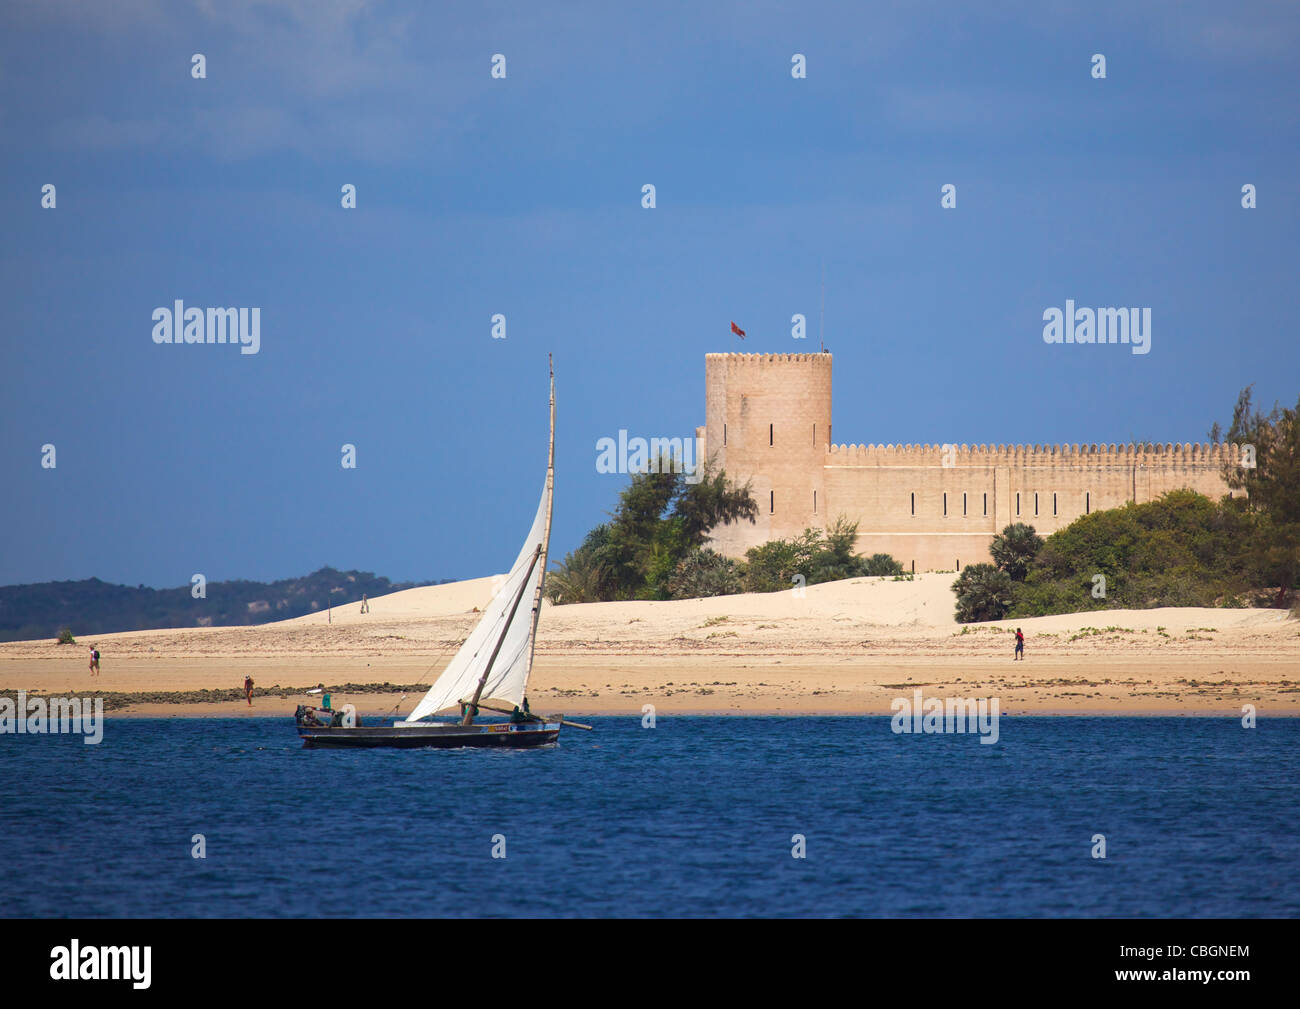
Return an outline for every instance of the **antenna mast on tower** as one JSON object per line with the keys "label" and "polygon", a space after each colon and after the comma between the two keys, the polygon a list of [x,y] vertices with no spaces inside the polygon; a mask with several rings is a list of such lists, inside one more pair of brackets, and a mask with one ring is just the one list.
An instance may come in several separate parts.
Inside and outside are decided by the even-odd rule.
{"label": "antenna mast on tower", "polygon": [[821,294],[821,306],[819,326],[819,349],[824,354],[824,318],[825,296],[825,270],[823,265],[822,273]]}

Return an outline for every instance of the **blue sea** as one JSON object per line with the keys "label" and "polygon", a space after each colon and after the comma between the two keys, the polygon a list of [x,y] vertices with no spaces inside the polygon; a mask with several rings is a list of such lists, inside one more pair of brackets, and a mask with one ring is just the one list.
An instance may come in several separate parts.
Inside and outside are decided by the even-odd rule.
{"label": "blue sea", "polygon": [[[10,879],[0,904],[3,916],[1296,916],[1300,910],[1300,719],[1263,719],[1250,730],[1233,718],[1003,717],[997,745],[983,745],[975,735],[894,735],[884,717],[661,717],[651,730],[636,717],[590,719],[596,732],[564,731],[559,746],[535,751],[304,751],[288,716],[271,719],[109,719],[100,746],[73,736],[1,736],[0,760],[6,791],[0,823],[0,859]],[[1093,858],[1097,834],[1105,836],[1106,858]],[[806,858],[791,857],[801,834]],[[192,857],[201,833],[206,857]]]}

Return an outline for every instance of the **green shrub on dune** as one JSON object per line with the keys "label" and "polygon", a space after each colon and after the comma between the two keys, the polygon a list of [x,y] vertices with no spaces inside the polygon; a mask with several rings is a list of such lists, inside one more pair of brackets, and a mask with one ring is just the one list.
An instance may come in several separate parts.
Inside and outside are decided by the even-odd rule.
{"label": "green shrub on dune", "polygon": [[805,585],[866,576],[889,576],[902,574],[903,566],[889,554],[875,554],[869,559],[854,554],[858,524],[841,515],[834,520],[826,531],[808,527],[798,538],[773,540],[747,551],[743,572],[745,591],[768,592],[791,588],[797,576],[801,576]]}
{"label": "green shrub on dune", "polygon": [[1183,490],[1166,493],[1156,501],[1091,513],[1047,538],[1034,557],[1024,581],[1016,586],[1011,616],[1030,616],[1111,608],[1149,608],[1159,606],[1214,606],[1259,584],[1246,553],[1256,523],[1240,501],[1228,499],[1218,504],[1195,492]]}
{"label": "green shrub on dune", "polygon": [[879,577],[896,576],[901,576],[904,572],[903,564],[888,554],[884,553],[876,553],[863,561],[862,569],[862,575]]}
{"label": "green shrub on dune", "polygon": [[1013,580],[1010,616],[1022,617],[1112,608],[1268,605],[1290,607],[1300,585],[1300,403],[1293,409],[1275,408],[1267,415],[1253,409],[1249,387],[1240,394],[1227,432],[1215,424],[1209,435],[1214,445],[1223,441],[1243,447],[1241,458],[1224,467],[1226,485],[1247,495],[1213,500],[1189,490],[1174,490],[1155,500],[1087,514],[1044,540],[1035,536],[1032,527],[1014,524],[995,537],[991,552],[1000,569]]}
{"label": "green shrub on dune", "polygon": [[667,586],[670,597],[674,599],[702,598],[740,593],[743,589],[739,563],[708,548],[702,548],[692,552],[679,562]]}

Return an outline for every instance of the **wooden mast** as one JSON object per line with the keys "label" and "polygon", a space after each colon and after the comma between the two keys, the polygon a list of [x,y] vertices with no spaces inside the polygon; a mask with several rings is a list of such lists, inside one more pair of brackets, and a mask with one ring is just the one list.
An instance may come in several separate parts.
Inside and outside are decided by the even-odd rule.
{"label": "wooden mast", "polygon": [[546,497],[546,510],[543,539],[540,548],[540,562],[542,570],[532,603],[531,624],[527,646],[528,660],[524,679],[525,697],[528,678],[533,664],[537,629],[540,616],[540,609],[546,577],[547,556],[552,523],[555,447],[555,421],[556,413],[553,362],[552,356],[548,353],[548,367],[550,374],[550,402],[549,407],[550,429],[548,461],[545,491]]}
{"label": "wooden mast", "polygon": [[535,550],[513,604],[507,616],[501,633],[481,677],[469,707],[465,712],[461,724],[465,726],[472,724],[473,718],[490,672],[504,641],[514,617],[523,598],[528,581],[542,551],[542,545],[540,544]]}

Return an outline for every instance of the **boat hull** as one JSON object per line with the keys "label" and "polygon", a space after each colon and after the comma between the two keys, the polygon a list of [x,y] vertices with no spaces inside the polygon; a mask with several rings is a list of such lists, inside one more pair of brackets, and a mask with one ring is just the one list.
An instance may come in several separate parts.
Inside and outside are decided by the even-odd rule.
{"label": "boat hull", "polygon": [[542,723],[494,723],[467,726],[451,725],[416,725],[401,728],[376,726],[342,727],[298,727],[305,748],[511,748],[529,748],[550,745],[557,742],[561,726],[559,719]]}

